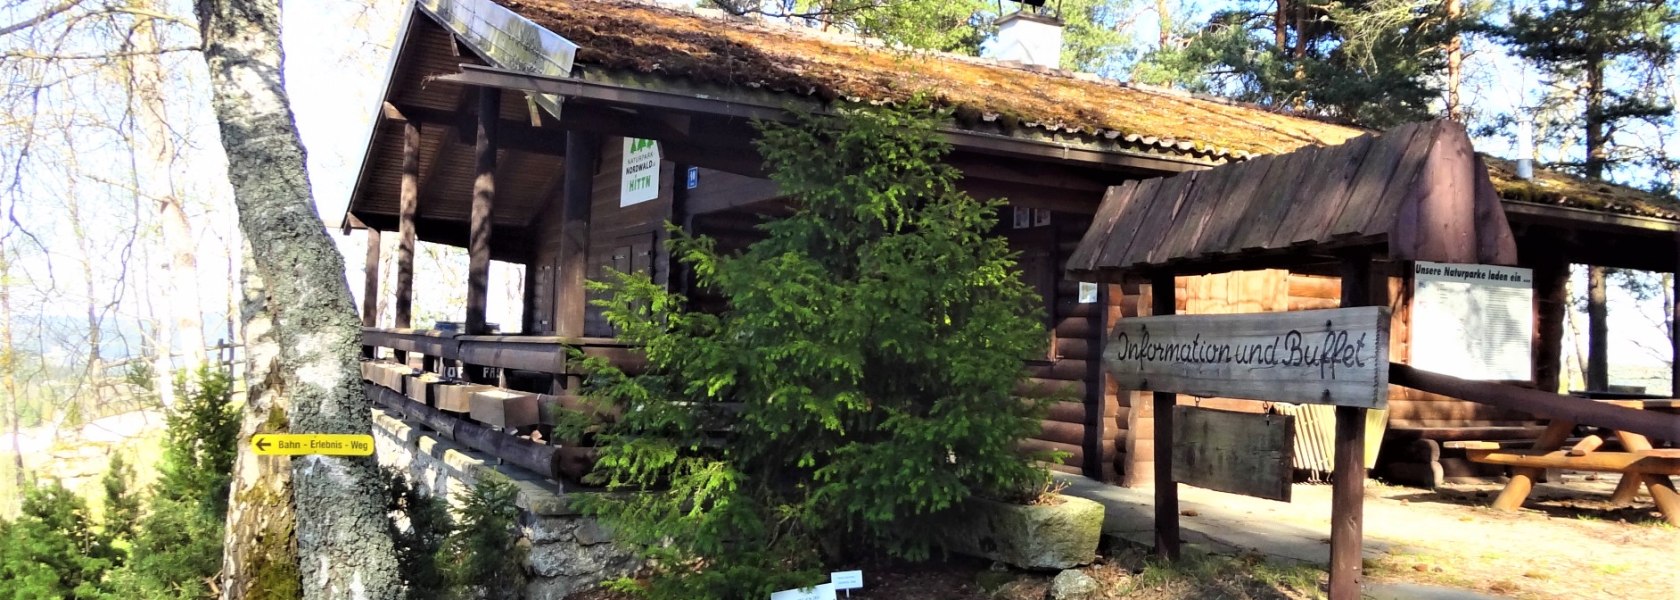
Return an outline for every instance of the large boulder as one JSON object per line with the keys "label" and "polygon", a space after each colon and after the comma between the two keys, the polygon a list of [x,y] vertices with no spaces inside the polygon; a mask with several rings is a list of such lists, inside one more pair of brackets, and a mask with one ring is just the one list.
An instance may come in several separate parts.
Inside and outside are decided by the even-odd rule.
{"label": "large boulder", "polygon": [[1012,504],[974,498],[946,516],[940,527],[939,540],[948,549],[954,552],[996,560],[1023,569],[1063,570],[1089,564],[1094,559],[1100,538],[1105,510],[1101,504],[1086,499],[1057,495],[1045,503],[1033,505]]}

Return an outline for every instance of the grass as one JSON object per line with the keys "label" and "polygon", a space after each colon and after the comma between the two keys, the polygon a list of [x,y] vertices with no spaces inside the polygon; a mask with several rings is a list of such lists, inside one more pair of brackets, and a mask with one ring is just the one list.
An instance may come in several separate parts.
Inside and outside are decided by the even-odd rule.
{"label": "grass", "polygon": [[1160,561],[1138,550],[1124,550],[1114,559],[1121,565],[1134,564],[1135,575],[1126,579],[1111,593],[1111,597],[1256,599],[1321,597],[1321,584],[1327,580],[1327,573],[1321,569],[1307,564],[1276,562],[1256,554],[1228,555],[1188,552],[1178,562]]}

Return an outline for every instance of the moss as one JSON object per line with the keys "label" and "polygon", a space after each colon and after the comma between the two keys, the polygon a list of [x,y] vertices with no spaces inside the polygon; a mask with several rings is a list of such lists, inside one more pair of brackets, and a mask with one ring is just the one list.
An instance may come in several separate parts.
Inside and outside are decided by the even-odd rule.
{"label": "moss", "polygon": [[259,429],[260,432],[283,432],[289,430],[289,424],[287,411],[284,408],[276,406],[271,406],[268,411],[268,415]]}
{"label": "moss", "polygon": [[246,556],[248,563],[242,571],[250,574],[248,598],[259,600],[292,600],[301,597],[301,573],[298,567],[292,513],[289,507],[282,511],[268,510],[266,508],[280,506],[291,501],[269,487],[260,485],[240,491],[239,500],[255,513],[270,515],[283,512],[287,518],[262,520],[259,531],[245,533],[242,537],[253,542],[244,547],[258,549]]}

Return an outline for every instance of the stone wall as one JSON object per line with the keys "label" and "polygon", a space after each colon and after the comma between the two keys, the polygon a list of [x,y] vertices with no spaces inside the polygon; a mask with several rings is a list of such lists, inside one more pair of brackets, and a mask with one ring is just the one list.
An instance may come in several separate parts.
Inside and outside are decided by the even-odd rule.
{"label": "stone wall", "polygon": [[512,465],[497,465],[498,460],[441,438],[436,432],[401,420],[397,413],[375,408],[373,418],[377,454],[381,464],[402,470],[423,494],[444,493],[454,506],[481,477],[502,477],[519,487],[520,529],[530,549],[525,567],[530,580],[525,596],[532,600],[559,600],[572,593],[595,586],[602,581],[629,573],[638,565],[633,555],[612,543],[609,535],[598,523],[570,508],[566,498],[577,491],[567,493],[560,482],[544,479]]}

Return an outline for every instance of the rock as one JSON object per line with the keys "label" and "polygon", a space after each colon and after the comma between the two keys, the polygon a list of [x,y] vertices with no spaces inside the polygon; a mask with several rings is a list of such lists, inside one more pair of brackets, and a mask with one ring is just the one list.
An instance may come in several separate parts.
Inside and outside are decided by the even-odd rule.
{"label": "rock", "polygon": [[634,555],[619,548],[613,544],[600,544],[585,546],[568,542],[535,545],[529,554],[528,565],[529,571],[540,577],[589,578],[598,581],[626,574],[635,568],[636,560]]}
{"label": "rock", "polygon": [[1050,591],[1050,600],[1083,600],[1093,597],[1101,586],[1095,579],[1080,571],[1070,569],[1062,571],[1052,581]]}
{"label": "rock", "polygon": [[1055,496],[1055,502],[1039,505],[1016,505],[976,498],[946,515],[938,527],[938,539],[949,550],[963,554],[1001,561],[1022,569],[1067,569],[1089,564],[1095,556],[1100,539],[1104,513],[1103,505],[1090,500],[1066,496]]}

